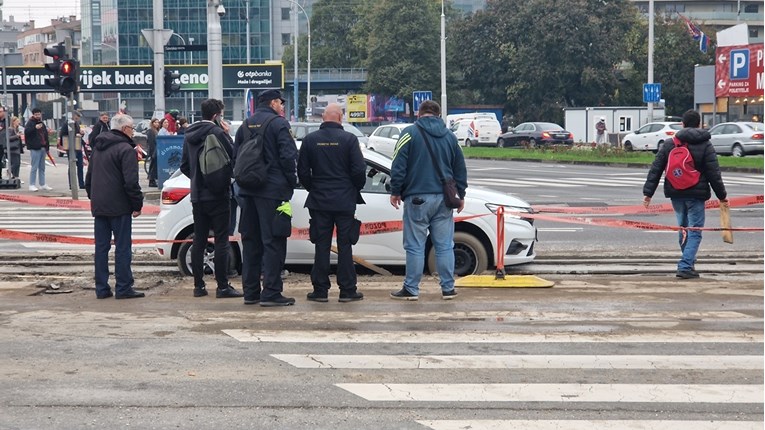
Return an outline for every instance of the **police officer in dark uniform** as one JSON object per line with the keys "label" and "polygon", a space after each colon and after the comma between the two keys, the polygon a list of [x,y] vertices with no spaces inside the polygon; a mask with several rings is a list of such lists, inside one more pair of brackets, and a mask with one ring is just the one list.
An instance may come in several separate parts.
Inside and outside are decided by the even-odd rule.
{"label": "police officer in dark uniform", "polygon": [[298,175],[301,183],[309,193],[305,205],[309,210],[311,219],[310,238],[315,245],[315,254],[311,277],[314,291],[307,295],[308,301],[327,302],[329,288],[330,250],[334,228],[337,229],[338,263],[337,270],[337,282],[340,289],[339,302],[357,301],[363,299],[363,294],[357,291],[357,279],[352,256],[352,245],[358,238],[360,224],[355,219],[356,203],[364,203],[360,193],[365,183],[365,163],[356,136],[342,129],[343,112],[340,105],[333,103],[327,106],[322,115],[324,121],[318,130],[309,134],[304,137],[298,162]]}
{"label": "police officer in dark uniform", "polygon": [[[269,168],[266,183],[256,189],[246,189],[234,184],[241,210],[239,229],[242,238],[243,254],[242,280],[245,304],[258,304],[268,307],[294,305],[295,299],[282,296],[283,288],[281,272],[286,256],[287,237],[274,235],[273,223],[279,207],[290,200],[297,183],[297,165],[298,151],[294,140],[291,135],[289,122],[284,118],[284,100],[279,90],[265,90],[257,98],[258,107],[253,115],[244,122],[237,132],[235,140],[235,155],[246,140],[270,120],[263,132],[264,142],[264,155]],[[263,284],[261,292],[261,271],[263,275]]]}

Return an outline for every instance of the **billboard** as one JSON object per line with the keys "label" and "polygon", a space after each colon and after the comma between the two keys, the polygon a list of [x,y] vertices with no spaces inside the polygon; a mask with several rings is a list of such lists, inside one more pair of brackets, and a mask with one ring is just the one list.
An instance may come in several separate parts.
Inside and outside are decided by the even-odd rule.
{"label": "billboard", "polygon": [[367,94],[352,94],[347,96],[347,104],[346,109],[348,122],[368,122],[367,111]]}
{"label": "billboard", "polygon": [[763,79],[764,59],[763,44],[752,44],[732,46],[718,47],[715,52],[715,97],[750,97],[763,95]]}

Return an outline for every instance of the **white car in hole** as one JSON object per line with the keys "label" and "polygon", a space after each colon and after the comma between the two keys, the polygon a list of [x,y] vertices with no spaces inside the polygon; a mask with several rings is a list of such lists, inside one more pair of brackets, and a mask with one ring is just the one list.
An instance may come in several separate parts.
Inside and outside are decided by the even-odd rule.
{"label": "white car in hole", "polygon": [[[524,218],[521,214],[533,212],[528,203],[512,195],[480,187],[469,187],[466,196],[465,209],[457,217],[455,228],[455,273],[460,276],[480,273],[496,267],[497,225],[496,211],[500,205],[521,215],[505,214],[505,265],[514,265],[531,262],[536,257],[534,244],[538,235],[531,218]],[[406,260],[401,229],[402,211],[392,207],[389,203],[391,158],[364,149],[367,172],[366,185],[362,191],[366,204],[357,206],[356,215],[362,222],[385,232],[363,236],[353,248],[354,255],[377,265],[404,266]],[[161,210],[157,218],[157,240],[187,240],[193,237],[193,218],[189,192],[190,180],[184,175],[177,171],[163,186]],[[190,276],[190,242],[177,243],[161,243],[157,245],[158,254],[166,258],[177,260],[181,273]],[[306,239],[290,238],[288,242],[286,264],[313,264],[314,245]],[[307,229],[309,224],[308,210],[303,206],[308,192],[298,187],[291,201],[293,210],[292,228]],[[241,270],[241,245],[235,241],[232,245],[231,269]],[[214,250],[210,242],[204,255],[207,274],[213,272]],[[435,253],[428,240],[426,268],[431,272],[435,272]]]}

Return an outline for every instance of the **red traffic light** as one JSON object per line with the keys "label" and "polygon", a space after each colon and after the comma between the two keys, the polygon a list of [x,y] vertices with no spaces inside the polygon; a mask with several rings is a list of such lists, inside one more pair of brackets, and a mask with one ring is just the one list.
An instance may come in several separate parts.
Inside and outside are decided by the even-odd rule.
{"label": "red traffic light", "polygon": [[76,69],[73,61],[65,61],[63,62],[62,62],[60,67],[60,71],[62,75],[69,76],[73,75],[73,74],[75,70]]}

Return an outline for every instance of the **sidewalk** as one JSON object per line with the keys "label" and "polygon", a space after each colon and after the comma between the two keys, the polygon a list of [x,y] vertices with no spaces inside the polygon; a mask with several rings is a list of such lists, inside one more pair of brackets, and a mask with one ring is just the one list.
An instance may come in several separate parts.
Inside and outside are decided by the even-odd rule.
{"label": "sidewalk", "polygon": [[[46,184],[54,189],[49,191],[40,190],[35,192],[29,190],[30,163],[30,154],[28,150],[21,157],[20,178],[23,182],[20,189],[13,190],[9,189],[0,190],[4,193],[27,195],[36,195],[48,197],[72,197],[68,182],[68,157],[57,157],[57,152],[53,147],[51,154],[57,166],[53,166],[50,161],[46,159],[46,167],[45,172]],[[139,183],[144,194],[145,201],[159,201],[161,196],[161,191],[157,188],[150,188],[148,185],[148,176],[145,171],[143,161],[139,161]],[[84,189],[83,189],[78,191],[78,200],[89,200]],[[6,169],[3,169],[2,175],[6,178]],[[84,174],[87,174],[87,165],[84,168]]]}

